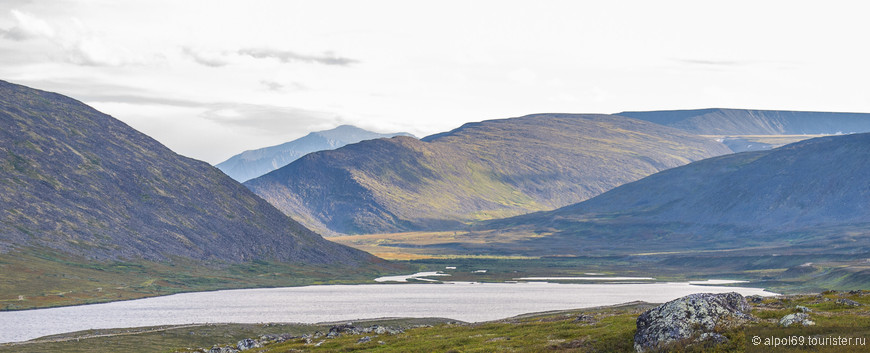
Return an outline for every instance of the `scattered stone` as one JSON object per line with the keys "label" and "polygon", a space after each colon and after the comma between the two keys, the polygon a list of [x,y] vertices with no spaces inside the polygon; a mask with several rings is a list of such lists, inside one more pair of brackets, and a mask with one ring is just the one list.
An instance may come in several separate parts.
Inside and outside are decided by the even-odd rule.
{"label": "scattered stone", "polygon": [[798,305],[797,304],[796,309],[803,313],[809,313],[813,311],[809,308],[804,306]]}
{"label": "scattered stone", "polygon": [[855,301],[849,299],[841,298],[842,299],[837,299],[836,302],[838,304],[849,306],[862,306],[862,304]]}
{"label": "scattered stone", "polygon": [[574,320],[574,322],[585,323],[593,323],[596,321],[593,315],[581,314]]}
{"label": "scattered stone", "polygon": [[325,340],[321,340],[321,341],[313,345],[316,347],[319,347],[320,346],[325,342],[327,341]]}
{"label": "scattered stone", "polygon": [[784,327],[789,327],[789,326],[798,324],[802,326],[811,326],[816,324],[809,319],[809,315],[805,313],[795,313],[793,314],[789,314],[780,319],[779,324]]}
{"label": "scattered stone", "polygon": [[370,336],[366,336],[361,338],[357,341],[357,344],[366,343],[371,341],[371,337]]}
{"label": "scattered stone", "polygon": [[231,347],[226,347],[214,346],[207,352],[210,353],[236,353],[240,352],[238,350]]}
{"label": "scattered stone", "polygon": [[493,342],[507,340],[511,340],[511,338],[509,337],[496,337],[487,340],[484,342]]}
{"label": "scattered stone", "polygon": [[763,302],[763,297],[759,295],[754,295],[750,296],[747,296],[746,299],[748,302],[757,304]]}
{"label": "scattered stone", "polygon": [[261,345],[272,344],[277,343],[281,343],[291,339],[302,338],[300,337],[294,336],[287,334],[275,335],[277,334],[264,334],[266,335],[261,335],[258,339]]}
{"label": "scattered stone", "polygon": [[634,338],[635,348],[639,353],[652,349],[659,349],[676,342],[694,341],[699,342],[703,336],[706,340],[716,341],[719,337],[708,335],[704,337],[703,333],[712,333],[719,328],[728,328],[740,325],[755,319],[749,314],[750,307],[744,297],[736,292],[718,294],[702,293],[694,294],[674,300],[647,311],[640,315],[637,320],[637,332]]}

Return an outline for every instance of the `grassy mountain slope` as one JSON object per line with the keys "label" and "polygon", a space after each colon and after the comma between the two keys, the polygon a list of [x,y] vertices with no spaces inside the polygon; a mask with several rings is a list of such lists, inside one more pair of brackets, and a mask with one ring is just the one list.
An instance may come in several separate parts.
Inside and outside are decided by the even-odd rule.
{"label": "grassy mountain slope", "polygon": [[661,251],[742,249],[769,253],[836,251],[856,254],[870,249],[867,227],[870,222],[870,188],[864,180],[870,171],[870,133],[811,139],[768,151],[748,152],[716,157],[658,173],[633,183],[626,184],[590,200],[553,211],[527,215],[491,222],[486,228],[506,232],[545,233],[550,236],[528,240],[526,245],[536,250],[561,246],[562,251],[579,253],[586,252],[636,253]]}
{"label": "grassy mountain slope", "polygon": [[684,130],[692,133],[704,135],[775,135],[830,134],[870,132],[870,114],[862,113],[842,113],[735,109],[726,109],[714,108],[712,109],[661,111],[633,112],[623,112],[619,115],[652,122]]}
{"label": "grassy mountain slope", "polygon": [[601,115],[539,114],[516,118],[470,123],[452,131],[417,140],[405,137],[366,141],[334,150],[310,154],[285,167],[244,184],[284,212],[320,232],[355,234],[458,227],[470,221],[496,218],[555,208],[587,199],[614,187],[659,171],[728,152],[724,145],[663,126],[617,116]]}
{"label": "grassy mountain slope", "polygon": [[301,138],[278,145],[247,151],[234,156],[215,166],[237,181],[242,182],[252,179],[284,166],[309,153],[324,150],[330,150],[361,141],[380,138],[387,138],[400,135],[414,137],[406,133],[380,134],[348,125],[343,125],[333,129],[311,133]]}
{"label": "grassy mountain slope", "polygon": [[37,252],[41,249],[89,260],[145,260],[160,261],[178,258],[235,263],[257,260],[307,264],[333,264],[356,265],[369,263],[376,259],[365,253],[327,241],[289,218],[239,184],[208,164],[175,154],[161,144],[115,119],[68,97],[0,81],[0,208],[0,253]]}

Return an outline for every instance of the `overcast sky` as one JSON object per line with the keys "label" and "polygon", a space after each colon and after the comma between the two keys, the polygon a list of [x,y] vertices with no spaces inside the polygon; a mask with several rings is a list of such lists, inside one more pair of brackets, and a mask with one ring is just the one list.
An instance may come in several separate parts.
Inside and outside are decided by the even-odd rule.
{"label": "overcast sky", "polygon": [[0,79],[71,96],[121,120],[184,155],[216,164],[241,151],[285,142],[312,132],[348,123],[379,132],[405,131],[421,136],[452,129],[466,122],[547,112],[612,113],[628,110],[684,109],[714,107],[870,112],[870,57],[868,8],[863,1],[310,1],[50,1],[0,0]]}

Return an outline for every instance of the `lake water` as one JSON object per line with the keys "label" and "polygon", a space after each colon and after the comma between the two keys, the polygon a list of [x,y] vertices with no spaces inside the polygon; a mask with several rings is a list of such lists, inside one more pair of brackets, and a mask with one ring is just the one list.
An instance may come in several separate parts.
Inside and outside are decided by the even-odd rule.
{"label": "lake water", "polygon": [[756,288],[701,286],[684,283],[584,284],[562,284],[541,282],[511,283],[456,283],[437,284],[326,285],[282,288],[231,290],[190,293],[111,303],[9,312],[0,312],[0,343],[27,340],[43,336],[82,330],[198,323],[262,323],[267,322],[310,323],[392,317],[439,317],[471,322],[494,320],[528,313],[609,305],[641,300],[656,303],[661,303],[693,293],[706,292],[712,293],[736,291],[744,295],[774,295]]}

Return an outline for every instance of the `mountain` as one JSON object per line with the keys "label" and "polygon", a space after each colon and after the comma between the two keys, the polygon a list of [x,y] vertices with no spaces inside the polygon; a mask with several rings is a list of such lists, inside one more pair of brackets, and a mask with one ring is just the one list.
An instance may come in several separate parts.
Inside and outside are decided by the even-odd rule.
{"label": "mountain", "polygon": [[824,135],[870,132],[870,114],[864,113],[844,113],[732,109],[712,108],[714,109],[659,111],[634,111],[618,113],[618,115],[647,121],[676,128],[696,134],[705,135]]}
{"label": "mountain", "polygon": [[870,170],[870,133],[815,138],[767,151],[746,152],[711,158],[661,172],[635,182],[621,186],[587,201],[555,210],[491,222],[483,228],[515,233],[550,234],[545,244],[532,245],[533,239],[527,245],[538,250],[562,244],[562,251],[570,247],[572,252],[617,251],[675,251],[681,249],[720,249],[753,247],[801,249],[823,249],[844,248],[851,252],[870,251],[866,228],[870,223],[870,192],[866,178]]}
{"label": "mountain", "polygon": [[258,260],[305,264],[364,264],[376,259],[368,254],[327,241],[289,218],[240,184],[206,163],[177,155],[156,141],[113,118],[68,97],[0,81],[0,235],[0,254],[21,252],[56,253],[101,261],[134,260],[165,261],[179,258],[231,263],[238,263]]}
{"label": "mountain", "polygon": [[387,138],[395,136],[414,136],[404,132],[388,134],[375,133],[349,125],[342,125],[333,129],[311,133],[301,138],[275,146],[246,151],[216,165],[216,167],[237,181],[242,182],[258,177],[288,164],[309,153],[318,151],[335,149],[350,144],[366,140],[381,138]]}
{"label": "mountain", "polygon": [[312,153],[282,168],[244,183],[252,190],[292,217],[324,234],[342,233],[351,234],[456,228],[472,221],[504,217],[565,206],[597,195],[614,187],[675,166],[730,152],[724,144],[652,123],[611,115],[537,114],[517,118],[494,120],[466,124],[452,131],[427,137],[421,140],[405,137],[364,141],[334,150]]}

